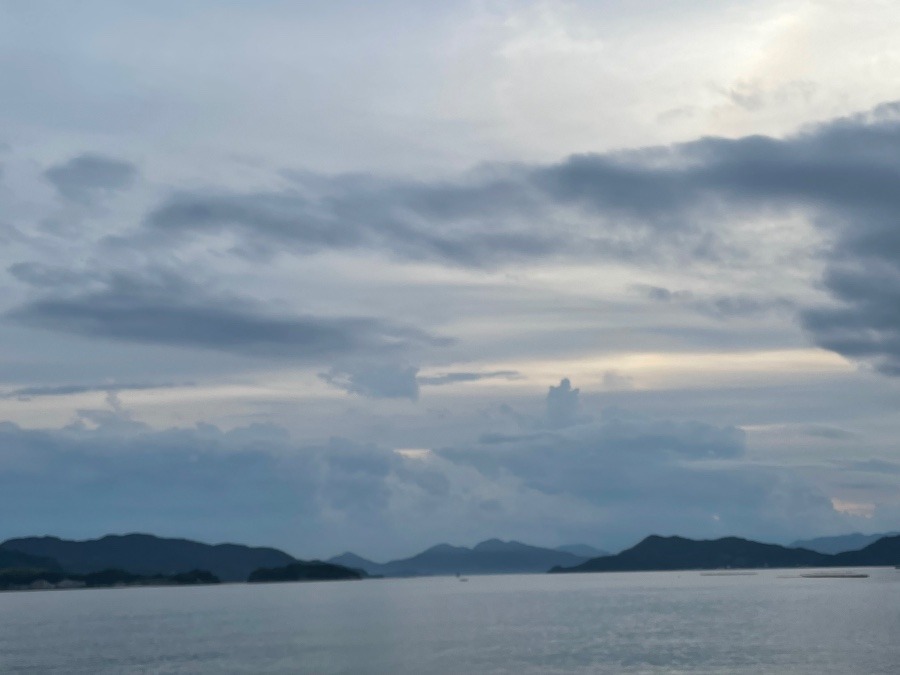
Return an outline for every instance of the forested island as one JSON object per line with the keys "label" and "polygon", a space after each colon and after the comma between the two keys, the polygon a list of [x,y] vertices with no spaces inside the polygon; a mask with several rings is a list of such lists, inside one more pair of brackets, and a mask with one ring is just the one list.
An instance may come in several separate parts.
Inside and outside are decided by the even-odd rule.
{"label": "forested island", "polygon": [[859,550],[833,554],[826,554],[802,548],[791,548],[778,545],[761,543],[736,537],[729,537],[713,540],[693,540],[677,536],[667,537],[651,535],[635,546],[618,554],[593,558],[575,567],[554,567],[550,573],[655,571],[824,567],[863,566],[891,566],[900,564],[900,536],[884,537]]}
{"label": "forested island", "polygon": [[319,561],[301,561],[278,549],[230,544],[213,545],[182,539],[163,538],[145,534],[108,535],[98,539],[81,541],[66,540],[55,537],[34,537],[11,539],[0,544],[0,590],[53,589],[217,584],[223,582],[245,582],[269,575],[272,580],[308,581],[363,578],[365,573],[338,565]]}

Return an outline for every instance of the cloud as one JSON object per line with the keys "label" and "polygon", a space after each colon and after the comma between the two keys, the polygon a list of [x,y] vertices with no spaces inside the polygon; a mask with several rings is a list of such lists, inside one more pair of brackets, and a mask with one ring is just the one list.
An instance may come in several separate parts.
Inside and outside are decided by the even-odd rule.
{"label": "cloud", "polygon": [[256,256],[288,252],[301,256],[324,250],[380,251],[399,258],[470,267],[496,267],[519,261],[576,260],[649,262],[743,259],[758,249],[758,236],[740,237],[741,224],[761,218],[802,216],[814,222],[826,243],[824,287],[835,303],[798,309],[791,299],[740,294],[697,295],[650,286],[646,292],[653,301],[686,303],[701,312],[722,319],[750,317],[773,311],[799,311],[802,324],[817,345],[871,364],[885,374],[900,374],[900,317],[895,313],[900,277],[900,236],[895,225],[900,208],[900,102],[891,102],[867,112],[812,126],[787,137],[702,138],[691,142],[612,153],[575,155],[552,165],[490,165],[445,181],[379,179],[364,175],[321,176],[309,173],[285,173],[293,183],[283,190],[267,192],[179,192],[151,211],[136,234],[107,241],[122,246],[171,246],[200,237],[211,248],[227,244],[228,250]]}
{"label": "cloud", "polygon": [[31,261],[29,262],[19,262],[11,265],[6,269],[15,279],[32,287],[52,289],[68,286],[82,286],[88,276],[83,272]]}
{"label": "cloud", "polygon": [[753,317],[776,311],[796,310],[796,304],[785,298],[760,296],[743,293],[731,294],[718,294],[698,293],[687,290],[671,290],[663,287],[637,284],[632,288],[653,302],[665,304],[675,304],[687,307],[701,314],[721,319],[727,319]]}
{"label": "cloud", "polygon": [[421,386],[441,386],[459,383],[480,381],[488,379],[505,379],[510,380],[522,377],[519,372],[510,370],[504,370],[500,371],[476,372],[451,372],[430,376],[419,376],[417,380]]}
{"label": "cloud", "polygon": [[[323,251],[377,252],[401,259],[476,268],[559,260],[651,264],[746,260],[747,255],[776,255],[743,229],[762,219],[803,217],[816,225],[823,241],[812,245],[825,261],[823,285],[834,303],[799,307],[794,299],[744,293],[702,293],[646,287],[651,300],[680,303],[720,320],[750,318],[773,312],[796,311],[815,344],[872,365],[886,374],[900,373],[900,330],[890,314],[900,273],[900,238],[894,225],[900,204],[896,188],[900,165],[900,104],[894,101],[867,112],[811,126],[786,137],[703,138],[690,142],[627,151],[574,155],[554,164],[491,164],[445,180],[382,178],[361,174],[320,175],[309,172],[283,172],[284,188],[270,191],[182,190],[152,208],[134,232],[104,239],[109,256],[119,247],[135,248],[147,255],[200,242],[205,252],[253,256],[308,255]],[[9,272],[31,284],[60,284],[66,273],[18,263]],[[33,304],[29,320],[44,321],[43,313],[60,316],[64,308],[47,299]],[[309,334],[335,328],[309,322],[304,326],[269,326]],[[83,157],[57,168],[61,171],[84,165]],[[91,332],[86,319],[79,330]],[[342,340],[347,330],[334,330]]]}
{"label": "cloud", "polygon": [[278,426],[255,424],[226,431],[208,424],[156,430],[135,420],[112,401],[113,410],[81,411],[81,420],[61,429],[28,430],[8,422],[0,423],[0,510],[18,515],[6,528],[6,536],[47,532],[65,536],[95,536],[104,533],[143,530],[173,535],[287,545],[292,552],[321,555],[351,548],[365,554],[422,548],[442,540],[473,542],[493,535],[542,543],[585,537],[622,547],[653,531],[703,537],[727,534],[788,539],[808,530],[820,531],[843,523],[826,498],[789,471],[744,465],[745,437],[741,430],[694,421],[677,422],[606,410],[591,421],[578,421],[560,428],[534,430],[546,420],[534,419],[519,434],[408,456],[386,447],[337,438],[321,442],[299,442]]}
{"label": "cloud", "polygon": [[546,424],[548,428],[554,429],[569,426],[575,423],[577,418],[579,405],[579,389],[573,389],[569,379],[562,379],[558,386],[550,386],[546,401]]}
{"label": "cloud", "polygon": [[394,364],[353,363],[334,366],[326,372],[319,374],[320,379],[351,394],[377,399],[401,399],[418,400],[421,386],[442,386],[459,383],[474,382],[493,378],[514,379],[521,376],[517,371],[463,372],[452,372],[429,376],[419,376],[419,367]]}
{"label": "cloud", "polygon": [[349,393],[376,399],[396,399],[403,398],[415,401],[419,395],[419,384],[416,377],[419,368],[390,364],[356,364],[348,366],[332,367],[328,372],[318,374],[322,380]]}
{"label": "cloud", "polygon": [[123,391],[137,391],[195,386],[193,383],[104,383],[100,384],[74,384],[51,386],[37,386],[17,388],[0,396],[0,398],[9,398],[28,399],[49,396],[67,396],[85,393],[100,392],[111,393]]}
{"label": "cloud", "polygon": [[900,475],[900,463],[887,461],[878,459],[869,459],[850,462],[845,463],[846,470],[854,471],[858,471],[883,475]]}
{"label": "cloud", "polygon": [[150,213],[146,220],[144,236],[137,241],[145,243],[232,232],[244,238],[235,249],[248,255],[273,254],[285,248],[302,255],[329,249],[386,250],[406,259],[439,261],[464,266],[494,265],[498,259],[540,258],[555,252],[563,245],[556,238],[523,227],[510,226],[509,219],[525,219],[531,200],[527,186],[498,179],[479,184],[424,184],[383,181],[371,177],[343,176],[331,178],[302,176],[302,185],[282,192],[243,194],[213,193],[180,193]]}
{"label": "cloud", "polygon": [[45,177],[63,197],[71,201],[83,204],[91,204],[101,197],[130,187],[136,179],[138,172],[134,164],[96,154],[82,154],[63,163],[49,168],[44,173]]}
{"label": "cloud", "polygon": [[[894,376],[900,375],[900,274],[900,261],[885,260],[867,253],[861,253],[850,248],[840,252],[840,258],[858,257],[849,269],[844,261],[833,261],[825,276],[824,285],[836,301],[835,306],[824,306],[806,309],[802,315],[803,324],[819,345],[850,358],[870,363],[882,373]],[[885,247],[892,245],[887,234]],[[866,227],[864,221],[858,226]]]}
{"label": "cloud", "polygon": [[[746,436],[739,428],[710,425],[702,422],[661,420],[615,410],[605,410],[597,419],[557,420],[554,428],[515,434],[489,434],[473,445],[443,448],[436,453],[453,463],[470,465],[489,480],[515,479],[525,487],[547,496],[575,498],[585,512],[593,513],[594,527],[621,541],[627,539],[626,530],[708,536],[740,533],[765,539],[784,537],[793,528],[834,526],[836,517],[829,499],[789,470],[777,470],[745,464]],[[577,390],[565,383],[551,389],[550,405],[557,405],[555,397],[565,395],[569,412]],[[523,421],[524,426],[534,428],[539,420]]]}
{"label": "cloud", "polygon": [[52,295],[30,301],[8,312],[6,318],[28,327],[129,343],[154,344],[221,351],[247,356],[295,359],[322,359],[359,352],[386,353],[409,350],[418,346],[447,344],[446,340],[434,337],[420,330],[372,318],[272,314],[246,298],[210,294],[195,284],[175,274],[158,271],[141,275],[115,272],[104,279],[97,290],[80,289],[73,293]]}

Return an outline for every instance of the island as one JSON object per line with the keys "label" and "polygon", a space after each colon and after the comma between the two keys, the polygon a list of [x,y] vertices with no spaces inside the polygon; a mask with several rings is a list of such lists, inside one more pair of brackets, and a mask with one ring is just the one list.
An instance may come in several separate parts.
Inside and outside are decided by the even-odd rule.
{"label": "island", "polygon": [[360,570],[352,569],[339,565],[318,561],[312,561],[306,562],[298,561],[285,566],[273,568],[260,568],[252,572],[246,580],[251,583],[273,582],[322,581],[351,580],[363,579],[365,573]]}
{"label": "island", "polygon": [[728,537],[712,540],[694,540],[676,536],[668,537],[651,535],[633,547],[614,555],[597,557],[572,567],[553,567],[549,573],[702,570],[862,566],[888,566],[900,563],[900,536],[884,537],[860,550],[830,555],[801,548],[793,548],[757,542],[736,537]]}

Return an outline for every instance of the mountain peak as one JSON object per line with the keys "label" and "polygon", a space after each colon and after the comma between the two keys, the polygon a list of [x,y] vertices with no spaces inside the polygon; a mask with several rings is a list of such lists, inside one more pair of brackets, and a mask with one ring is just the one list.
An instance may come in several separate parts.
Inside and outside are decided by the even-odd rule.
{"label": "mountain peak", "polygon": [[497,538],[492,538],[476,544],[472,550],[479,551],[504,550],[508,547],[507,543]]}

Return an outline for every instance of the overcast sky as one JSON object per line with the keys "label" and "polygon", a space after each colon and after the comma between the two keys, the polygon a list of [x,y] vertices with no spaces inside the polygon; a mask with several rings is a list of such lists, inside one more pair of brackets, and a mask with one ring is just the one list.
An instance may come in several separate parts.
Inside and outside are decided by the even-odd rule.
{"label": "overcast sky", "polygon": [[674,0],[383,2],[0,0],[0,481],[1,537],[46,534],[81,538],[133,531],[277,546],[302,557],[325,557],[348,550],[379,560],[406,555],[438,542],[468,545],[493,536],[547,546],[579,542],[616,550],[652,533],[705,537],[736,535],[778,542],[819,535],[897,529],[900,518],[900,56],[897,2]]}

